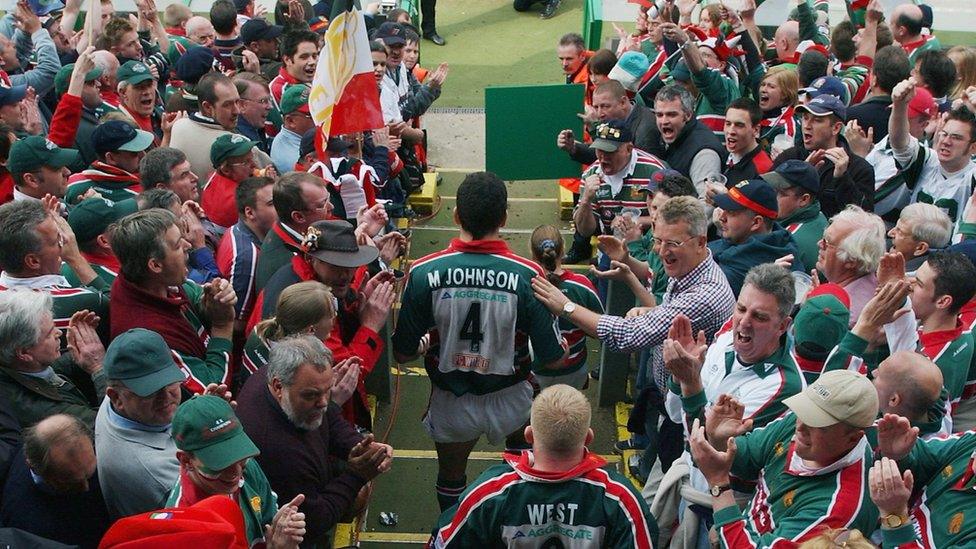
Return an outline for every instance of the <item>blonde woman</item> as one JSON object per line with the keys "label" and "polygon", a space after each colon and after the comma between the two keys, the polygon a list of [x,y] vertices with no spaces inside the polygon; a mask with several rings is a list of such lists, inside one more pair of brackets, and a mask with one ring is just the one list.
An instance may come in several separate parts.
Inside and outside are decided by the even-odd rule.
{"label": "blonde woman", "polygon": [[[248,337],[243,350],[243,367],[238,369],[238,388],[251,375],[267,364],[270,353],[270,347],[273,342],[293,335],[310,334],[325,342],[329,339],[336,317],[335,299],[328,286],[315,280],[296,283],[282,290],[277,302],[276,315],[259,323]],[[351,357],[334,365],[335,380],[331,400],[341,406],[347,401],[356,389],[360,372],[361,360],[357,357]]]}
{"label": "blonde woman", "polygon": [[[595,312],[603,314],[603,306],[591,281],[584,276],[562,268],[562,258],[564,254],[564,243],[562,235],[557,228],[551,225],[541,225],[534,230],[530,239],[530,251],[534,260],[545,270],[548,280],[568,296],[570,300]],[[582,390],[586,385],[588,371],[586,367],[586,334],[581,329],[565,318],[559,318],[559,327],[561,334],[568,343],[570,350],[564,365],[558,369],[533,368],[533,373],[538,384],[543,388],[557,384],[566,384]]]}
{"label": "blonde woman", "polygon": [[951,88],[949,97],[953,100],[962,98],[968,88],[976,86],[976,48],[969,46],[955,46],[948,50],[947,55],[953,62],[956,68],[957,80],[954,86]]}
{"label": "blonde woman", "polygon": [[778,135],[786,135],[791,141],[795,138],[799,125],[796,121],[794,110],[798,102],[799,79],[796,70],[781,66],[777,66],[769,70],[760,82],[758,102],[763,112],[760,134],[760,144],[768,153],[771,149],[772,143]]}

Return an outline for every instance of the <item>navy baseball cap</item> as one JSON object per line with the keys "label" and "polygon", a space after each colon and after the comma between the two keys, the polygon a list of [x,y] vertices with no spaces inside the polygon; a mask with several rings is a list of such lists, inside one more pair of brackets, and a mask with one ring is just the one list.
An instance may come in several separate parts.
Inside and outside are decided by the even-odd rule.
{"label": "navy baseball cap", "polygon": [[56,11],[64,10],[65,4],[59,0],[28,0],[28,4],[32,11],[39,16],[44,16]]}
{"label": "navy baseball cap", "polygon": [[768,183],[775,189],[782,189],[794,186],[799,186],[809,191],[815,196],[819,194],[821,186],[819,175],[816,169],[813,165],[798,159],[792,159],[784,162],[775,168],[774,172],[768,172],[759,176]]}
{"label": "navy baseball cap", "polygon": [[15,104],[21,101],[26,95],[27,85],[18,85],[20,86],[4,87],[0,86],[0,106],[7,106]]}
{"label": "navy baseball cap", "polygon": [[610,120],[599,125],[594,134],[595,138],[591,144],[591,148],[607,152],[615,152],[621,144],[629,143],[633,143],[633,135],[623,120]]}
{"label": "navy baseball cap", "polygon": [[283,32],[283,26],[269,24],[264,18],[252,18],[243,24],[241,28],[240,34],[243,44],[249,44],[250,42],[265,39],[274,39],[279,37]]}
{"label": "navy baseball cap", "polygon": [[92,146],[97,154],[103,154],[116,151],[139,152],[147,150],[154,142],[154,134],[136,128],[128,122],[120,120],[110,120],[98,125],[91,134]]}
{"label": "navy baseball cap", "polygon": [[400,46],[405,45],[404,30],[400,24],[391,22],[384,22],[377,30],[374,37],[376,39],[380,39],[388,46]]}
{"label": "navy baseball cap", "polygon": [[813,115],[818,117],[832,115],[836,116],[842,121],[846,121],[847,115],[847,110],[845,105],[841,99],[833,95],[823,94],[814,98],[806,104],[800,105],[796,108],[796,112],[808,112]]}
{"label": "navy baseball cap", "polygon": [[774,219],[778,218],[778,204],[775,190],[765,181],[761,179],[743,180],[729,189],[727,193],[722,193],[715,196],[713,200],[716,206],[728,211],[739,211],[747,209],[767,218]]}
{"label": "navy baseball cap", "polygon": [[800,91],[809,95],[811,99],[827,94],[835,96],[842,100],[846,104],[848,100],[847,97],[848,94],[847,89],[839,78],[832,76],[824,76],[816,79],[811,83],[809,87],[803,88]]}
{"label": "navy baseball cap", "polygon": [[176,63],[176,72],[177,78],[185,82],[195,84],[206,74],[212,70],[215,58],[214,54],[210,49],[200,46],[195,46],[188,49],[179,59]]}

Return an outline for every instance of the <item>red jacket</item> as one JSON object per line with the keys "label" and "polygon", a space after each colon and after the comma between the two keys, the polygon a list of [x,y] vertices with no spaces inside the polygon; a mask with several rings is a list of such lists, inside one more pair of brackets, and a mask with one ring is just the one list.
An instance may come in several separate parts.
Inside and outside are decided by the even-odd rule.
{"label": "red jacket", "polygon": [[82,115],[83,104],[81,97],[67,94],[60,97],[55,111],[50,122],[48,138],[61,148],[74,148],[75,139]]}

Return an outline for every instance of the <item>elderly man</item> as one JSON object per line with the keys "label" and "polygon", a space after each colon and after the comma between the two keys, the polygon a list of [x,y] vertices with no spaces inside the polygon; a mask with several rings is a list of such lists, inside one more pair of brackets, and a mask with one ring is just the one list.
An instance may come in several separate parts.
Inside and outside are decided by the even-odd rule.
{"label": "elderly man", "polygon": [[111,523],[95,474],[96,462],[91,429],[77,418],[69,415],[57,414],[46,418],[24,433],[24,444],[11,465],[11,471],[3,487],[0,518],[6,528],[17,528],[47,539],[74,546],[95,547]]}
{"label": "elderly man", "polygon": [[828,281],[842,286],[851,298],[850,319],[851,327],[855,323],[868,300],[874,295],[878,282],[875,272],[885,250],[885,229],[883,221],[877,216],[863,210],[856,206],[850,206],[832,217],[819,242],[820,249],[815,270]]}
{"label": "elderly man", "polygon": [[181,385],[186,377],[173,360],[173,355],[160,335],[143,329],[133,329],[117,336],[107,350],[104,361],[105,374],[108,379],[107,398],[101,403],[95,423],[96,451],[98,455],[98,476],[110,516],[117,518],[160,508],[179,475],[179,463],[176,458],[176,447],[170,435],[170,425],[181,399]]}
{"label": "elderly man", "polygon": [[99,117],[109,112],[115,112],[119,110],[121,102],[121,98],[119,94],[117,73],[120,67],[120,63],[117,57],[112,53],[106,50],[97,50],[92,54],[96,67],[102,70],[102,74],[98,79],[98,84],[100,88],[100,96],[102,100],[102,104],[96,108],[96,113]]}
{"label": "elderly man", "polygon": [[796,21],[786,21],[778,26],[775,32],[773,43],[776,54],[776,61],[780,64],[791,64],[795,66],[797,47],[800,41],[800,34],[799,23]]}
{"label": "elderly man", "polygon": [[728,153],[713,131],[700,122],[695,116],[695,100],[689,91],[679,84],[667,85],[659,91],[654,100],[654,110],[656,117],[655,135],[657,144],[650,152],[657,154],[670,166],[693,181],[700,196],[705,196],[705,181],[709,176],[721,173]]}
{"label": "elderly man", "polygon": [[170,146],[184,152],[191,165],[191,171],[204,180],[209,178],[214,169],[210,159],[210,152],[214,141],[221,135],[235,131],[240,113],[240,96],[231,78],[219,72],[210,72],[203,76],[195,87],[200,108],[188,117],[177,120],[173,127]]}
{"label": "elderly man", "polygon": [[141,160],[145,157],[147,150],[154,144],[154,135],[149,132],[137,129],[127,121],[117,120],[109,120],[97,126],[91,135],[91,142],[97,158],[90,168],[70,177],[64,199],[65,203],[72,205],[76,204],[92,189],[105,199],[115,202],[134,198],[141,190],[140,178],[138,174]]}
{"label": "elderly man", "polygon": [[[235,190],[240,182],[252,176],[256,166],[254,151],[258,143],[238,134],[226,133],[219,136],[214,140],[210,150],[210,158],[213,171],[203,188],[201,204],[209,219],[224,231],[239,221],[234,201]],[[273,171],[270,176],[275,176]]]}
{"label": "elderly man", "polygon": [[721,209],[720,223],[722,239],[708,243],[715,260],[725,273],[734,294],[738,295],[747,272],[754,266],[775,261],[786,256],[792,256],[791,269],[801,271],[805,268],[799,257],[799,252],[789,232],[775,221],[778,215],[777,192],[763,179],[741,181],[730,188],[727,193],[718,193],[713,199],[716,206]]}
{"label": "elderly man", "polygon": [[119,109],[130,117],[138,126],[142,130],[153,134],[159,139],[162,135],[162,129],[161,125],[162,113],[157,104],[157,80],[151,72],[148,66],[140,61],[131,60],[126,62],[119,67],[117,74],[120,102]]}
{"label": "elderly man", "polygon": [[275,168],[281,173],[286,173],[295,169],[295,165],[299,159],[299,152],[302,136],[314,126],[309,109],[308,103],[310,88],[304,84],[299,84],[290,87],[284,92],[280,103],[280,112],[283,118],[283,124],[279,133],[275,136],[271,146],[271,155]]}
{"label": "elderly man", "polygon": [[[362,502],[356,499],[371,480],[390,468],[393,452],[391,446],[374,441],[372,435],[362,436],[341,415],[339,407],[330,403],[334,376],[332,355],[315,336],[300,336],[278,341],[272,347],[269,364],[250,377],[239,395],[241,421],[247,434],[262,452],[255,458],[266,473],[273,489],[284,501],[304,493],[304,501],[298,508],[306,515],[306,539],[317,544],[345,517],[360,513]],[[330,455],[345,460],[348,466],[339,472],[332,465]]]}
{"label": "elderly man", "polygon": [[762,175],[762,179],[776,190],[777,210],[777,220],[790,234],[799,254],[797,258],[804,268],[812,268],[816,263],[819,252],[819,241],[827,225],[827,220],[823,213],[818,198],[820,187],[819,175],[813,166],[800,160],[789,160],[777,166],[775,170]]}
{"label": "elderly man", "polygon": [[147,190],[155,188],[169,189],[176,193],[181,202],[197,201],[201,198],[198,184],[199,178],[193,171],[190,163],[183,151],[168,147],[161,147],[149,151],[140,163],[139,173],[143,189]]}
{"label": "elderly man", "polygon": [[429,546],[434,548],[507,546],[519,539],[545,541],[542,546],[570,547],[583,538],[596,547],[657,547],[657,527],[644,501],[629,482],[614,471],[602,469],[606,461],[585,448],[593,439],[590,404],[582,393],[567,385],[555,385],[544,390],[533,400],[530,423],[525,429],[525,439],[532,444],[532,452],[505,454],[505,463],[488,468],[462,495],[458,504],[443,513],[437,523]]}
{"label": "elderly man", "polygon": [[301,243],[308,228],[313,223],[328,219],[333,211],[329,193],[323,180],[315,175],[299,172],[293,172],[280,177],[273,186],[273,204],[279,219],[268,233],[262,246],[262,253],[258,260],[255,272],[255,286],[258,291],[262,290],[269,279],[283,266],[289,263],[294,255],[301,252]]}
{"label": "elderly man", "polygon": [[[691,452],[709,487],[716,528],[724,547],[739,547],[746,543],[764,547],[778,540],[797,545],[831,528],[856,528],[864,532],[874,532],[878,518],[877,509],[868,502],[868,470],[873,453],[864,430],[872,426],[878,413],[878,393],[865,376],[842,369],[826,373],[804,391],[785,400],[789,413],[765,427],[747,434],[751,421],[743,419],[745,405],[724,394],[711,409],[705,427],[696,419],[692,426],[690,440]],[[760,482],[747,512],[740,511],[729,484],[733,475],[738,479]]]}
{"label": "elderly man", "polygon": [[297,511],[305,496],[299,494],[279,509],[277,497],[258,462],[252,459],[260,453],[258,449],[247,435],[229,403],[220,397],[209,395],[197,395],[180,405],[173,418],[171,431],[177,447],[176,456],[180,463],[179,476],[167,499],[165,507],[189,507],[211,496],[226,494],[238,504],[243,516],[244,532],[248,544],[265,546],[269,549],[295,548],[302,542],[305,531],[304,513]]}
{"label": "elderly man", "polygon": [[872,166],[861,157],[853,153],[840,135],[847,117],[847,108],[841,100],[829,94],[823,94],[796,108],[796,112],[801,114],[803,143],[781,152],[774,162],[775,167],[789,159],[799,159],[814,165],[818,170],[822,187],[818,196],[825,216],[831,216],[840,211],[845,204],[852,204],[870,211],[874,202],[874,172]]}
{"label": "elderly man", "polygon": [[[564,362],[569,350],[553,317],[532,295],[532,288],[545,274],[539,266],[512,253],[499,234],[507,219],[507,192],[504,182],[489,171],[468,174],[458,189],[454,220],[460,227],[459,238],[453,240],[446,252],[436,253],[414,262],[402,299],[403,307],[392,342],[396,358],[401,364],[425,354],[425,366],[431,381],[431,399],[424,423],[438,453],[437,497],[442,511],[456,503],[466,484],[466,468],[469,455],[483,434],[492,443],[522,444],[522,431],[531,408],[532,388],[527,380],[531,368],[555,369]],[[428,333],[433,345],[420,343]]]}
{"label": "elderly man", "polygon": [[906,272],[912,274],[924,263],[933,251],[948,247],[953,231],[952,221],[943,209],[934,205],[919,202],[910,204],[901,211],[897,223],[887,234],[891,238],[892,244],[891,250],[899,253],[904,259]]}
{"label": "elderly man", "polygon": [[176,216],[168,210],[148,209],[126,217],[117,224],[111,246],[120,263],[120,272],[112,287],[111,334],[115,336],[132,328],[148,328],[162,335],[188,375],[187,388],[194,393],[202,392],[209,383],[229,384],[231,372],[231,339],[234,325],[236,296],[230,283],[218,277],[202,286],[186,279],[189,244],[184,238]]}
{"label": "elderly man", "polygon": [[896,6],[891,15],[891,21],[890,25],[893,38],[909,56],[910,63],[914,66],[916,60],[922,52],[932,50],[939,51],[942,47],[937,37],[933,34],[923,34],[922,30],[925,26],[923,22],[923,11],[918,5],[907,3]]}
{"label": "elderly man", "polygon": [[[53,414],[68,414],[79,418],[90,427],[94,424],[98,402],[104,397],[106,386],[102,363],[105,350],[95,330],[99,319],[87,311],[80,311],[73,314],[67,328],[68,353],[63,359],[59,350],[62,336],[61,330],[56,327],[52,313],[52,300],[50,295],[26,290],[9,290],[0,293],[0,391],[10,406],[13,415],[21,426],[28,427]],[[76,385],[67,376],[76,376],[80,373],[84,378],[86,391]]]}
{"label": "elderly man", "polygon": [[[0,292],[11,289],[22,288],[43,291],[53,298],[53,317],[56,324],[64,326],[76,311],[88,310],[103,318],[107,317],[109,286],[102,281],[78,248],[73,231],[63,218],[50,212],[38,201],[17,201],[0,206],[0,269]],[[60,274],[62,262],[68,264],[84,286],[72,288]]]}
{"label": "elderly man", "polygon": [[185,27],[186,33],[186,37],[195,44],[208,48],[212,48],[216,37],[214,27],[209,19],[201,16],[192,16],[186,23]]}
{"label": "elderly man", "polygon": [[[377,247],[357,244],[357,238],[351,225],[344,221],[332,220],[313,223],[306,232],[302,254],[278,270],[258,295],[252,319],[273,317],[281,291],[294,283],[315,279],[330,287],[337,302],[337,319],[326,343],[339,361],[357,355],[362,361],[362,369],[356,397],[346,402],[344,416],[359,427],[370,428],[372,423],[362,379],[371,372],[383,350],[383,341],[378,333],[384,329],[394,298],[392,273],[384,270],[370,278],[366,265],[376,260],[380,253]],[[252,321],[248,325],[247,334],[256,323]]]}
{"label": "elderly man", "polygon": [[62,149],[42,136],[32,136],[16,141],[11,145],[7,162],[7,168],[14,182],[13,201],[32,200],[39,200],[49,194],[62,199],[65,195],[70,168],[77,165],[81,158],[75,149]]}

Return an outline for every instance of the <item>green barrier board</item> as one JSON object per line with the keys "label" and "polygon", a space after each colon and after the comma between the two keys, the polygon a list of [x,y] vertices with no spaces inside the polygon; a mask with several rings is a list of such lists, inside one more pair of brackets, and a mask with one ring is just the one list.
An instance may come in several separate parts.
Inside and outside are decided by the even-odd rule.
{"label": "green barrier board", "polygon": [[485,89],[486,135],[486,168],[505,180],[533,180],[578,177],[582,171],[582,166],[569,158],[566,152],[556,147],[556,137],[562,129],[572,129],[577,140],[582,140],[582,120],[576,115],[582,112],[584,88],[582,84],[555,84],[551,85],[489,87]]}

